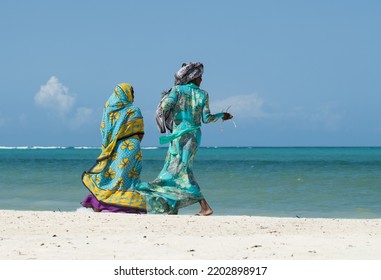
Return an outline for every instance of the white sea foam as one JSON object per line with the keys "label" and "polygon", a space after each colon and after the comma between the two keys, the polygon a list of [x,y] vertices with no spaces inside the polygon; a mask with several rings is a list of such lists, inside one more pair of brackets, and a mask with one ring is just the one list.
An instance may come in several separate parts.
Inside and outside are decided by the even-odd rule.
{"label": "white sea foam", "polygon": [[89,208],[81,207],[79,208],[77,208],[75,212],[86,213],[93,212],[93,210]]}
{"label": "white sea foam", "polygon": [[90,146],[80,146],[76,147],[73,147],[73,149],[102,149],[100,147]]}
{"label": "white sea foam", "polygon": [[33,146],[29,147],[29,149],[64,149],[67,147],[55,146]]}
{"label": "white sea foam", "polygon": [[0,146],[0,151],[1,149],[5,150],[9,150],[16,149],[23,150],[32,149],[30,150],[43,149],[47,150],[50,149],[100,149],[100,147],[89,146],[85,146],[81,147],[80,146],[76,147],[56,146]]}
{"label": "white sea foam", "polygon": [[14,149],[30,149],[30,147],[26,146],[19,146],[15,147],[11,146],[0,146],[0,149],[9,149],[7,150]]}

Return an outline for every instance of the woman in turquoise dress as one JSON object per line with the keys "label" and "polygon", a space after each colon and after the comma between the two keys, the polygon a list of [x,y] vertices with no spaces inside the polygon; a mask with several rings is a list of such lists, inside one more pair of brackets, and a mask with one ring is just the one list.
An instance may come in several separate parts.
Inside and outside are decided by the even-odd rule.
{"label": "woman in turquoise dress", "polygon": [[139,108],[133,104],[134,98],[134,92],[132,86],[126,83],[122,83],[117,85],[104,107],[101,125],[102,141],[102,148],[101,153],[98,157],[96,163],[88,172],[84,172],[82,178],[83,183],[90,193],[81,204],[85,207],[90,208],[97,212],[103,211],[112,212],[142,213],[146,213],[145,199],[135,190],[140,181],[140,175],[142,168],[142,155],[140,144],[144,134],[144,124],[142,115]]}
{"label": "woman in turquoise dress", "polygon": [[212,210],[206,201],[194,176],[193,171],[193,162],[201,141],[201,122],[206,123],[210,123],[215,122],[219,119],[227,120],[233,117],[228,113],[220,113],[214,115],[210,113],[208,93],[200,88],[201,80],[202,82],[203,66],[201,63],[189,63],[183,65],[179,71],[175,74],[175,85],[172,89],[168,97],[162,102],[162,108],[164,112],[172,110],[173,122],[173,129],[172,134],[163,136],[159,139],[161,144],[169,143],[169,147],[163,168],[157,178],[153,181],[149,183],[143,183],[138,186],[138,191],[145,197],[147,210],[150,213],[162,213],[177,214],[180,208],[199,202],[201,206],[201,211],[197,214],[205,216],[212,214]]}

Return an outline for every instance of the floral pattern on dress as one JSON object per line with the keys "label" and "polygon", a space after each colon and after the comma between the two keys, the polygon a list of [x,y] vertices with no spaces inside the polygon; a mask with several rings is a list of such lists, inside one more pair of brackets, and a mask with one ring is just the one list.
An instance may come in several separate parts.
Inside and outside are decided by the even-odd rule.
{"label": "floral pattern on dress", "polygon": [[164,111],[172,110],[174,122],[173,131],[171,135],[165,137],[170,140],[169,146],[164,165],[160,173],[156,179],[149,183],[143,182],[137,186],[137,190],[145,196],[147,209],[148,213],[163,213],[176,214],[180,208],[193,204],[204,198],[202,193],[193,173],[193,162],[201,141],[201,122],[206,123],[214,122],[223,117],[223,113],[212,115],[209,108],[209,98],[207,92],[192,83],[185,85],[181,85],[173,87],[168,97],[162,104]]}
{"label": "floral pattern on dress", "polygon": [[133,104],[133,96],[131,93],[131,86],[127,84],[119,84],[115,89],[113,93],[105,104],[101,126],[102,140],[102,150],[95,165],[88,172],[84,172],[82,180],[84,184],[96,198],[100,202],[118,206],[129,207],[145,210],[146,207],[144,198],[135,190],[140,181],[140,175],[142,168],[142,156],[138,134],[144,133],[144,125],[142,116],[138,107]]}

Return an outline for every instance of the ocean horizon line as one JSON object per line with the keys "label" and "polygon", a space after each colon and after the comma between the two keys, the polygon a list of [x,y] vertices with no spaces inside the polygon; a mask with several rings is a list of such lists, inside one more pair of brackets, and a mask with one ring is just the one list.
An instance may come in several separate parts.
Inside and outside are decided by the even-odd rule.
{"label": "ocean horizon line", "polygon": [[[210,149],[225,148],[240,148],[244,149],[269,148],[381,148],[381,146],[369,146],[361,145],[355,146],[351,145],[335,146],[305,146],[298,145],[294,146],[201,146],[200,148]],[[0,150],[13,150],[11,149],[20,150],[35,150],[42,149],[40,150],[59,149],[101,149],[101,146],[0,146]],[[141,146],[142,149],[150,150],[159,149],[167,149],[169,146]]]}

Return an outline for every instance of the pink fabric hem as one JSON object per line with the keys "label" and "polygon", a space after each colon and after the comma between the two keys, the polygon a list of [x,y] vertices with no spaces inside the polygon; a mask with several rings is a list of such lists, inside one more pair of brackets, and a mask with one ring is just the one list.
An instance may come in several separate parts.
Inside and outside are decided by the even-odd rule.
{"label": "pink fabric hem", "polygon": [[82,206],[87,208],[91,208],[97,211],[106,212],[119,212],[133,214],[146,214],[147,212],[146,210],[138,209],[130,207],[120,206],[107,204],[102,202],[98,201],[94,195],[90,194],[81,203]]}

